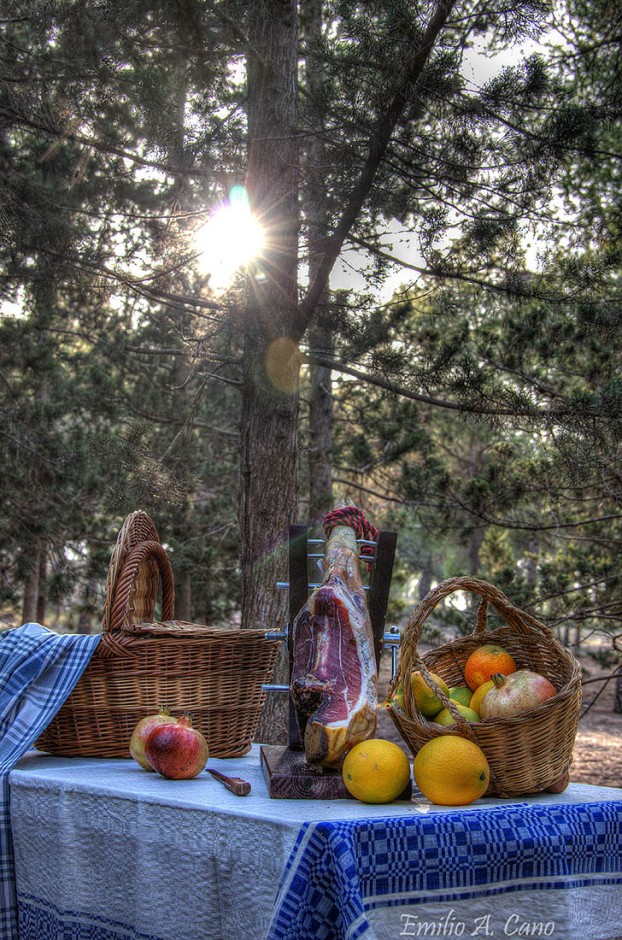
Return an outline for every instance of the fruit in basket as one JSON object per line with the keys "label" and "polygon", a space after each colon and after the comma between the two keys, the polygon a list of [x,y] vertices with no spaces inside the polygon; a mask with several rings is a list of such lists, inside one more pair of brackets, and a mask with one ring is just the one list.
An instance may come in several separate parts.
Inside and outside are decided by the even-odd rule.
{"label": "fruit in basket", "polygon": [[494,688],[496,686],[491,678],[476,689],[472,696],[470,707],[481,716],[481,704],[484,697],[490,689]]}
{"label": "fruit in basket", "polygon": [[396,688],[390,700],[387,704],[391,706],[395,706],[403,711],[404,709],[404,696],[403,687],[401,683],[399,683]]}
{"label": "fruit in basket", "polygon": [[192,726],[192,715],[186,711],[175,724],[161,724],[152,730],[145,742],[145,755],[152,768],[163,776],[172,779],[189,779],[195,777],[205,769],[208,758],[208,745],[204,736]]}
{"label": "fruit in basket", "polygon": [[405,790],[410,780],[411,772],[408,756],[400,746],[388,740],[377,738],[373,738],[361,742],[353,747],[347,754],[342,765],[342,777],[346,788],[352,797],[366,803],[382,804],[391,802],[399,797]]}
{"label": "fruit in basket", "polygon": [[142,768],[149,771],[153,770],[145,756],[145,742],[150,733],[158,726],[164,724],[174,724],[178,720],[170,714],[170,708],[167,706],[161,706],[158,713],[147,716],[138,722],[132,733],[129,746],[130,754]]}
{"label": "fruit in basket", "polygon": [[500,673],[493,674],[492,679],[495,687],[488,692],[482,701],[480,708],[481,718],[508,717],[516,715],[538,706],[556,694],[556,689],[548,679],[540,674],[527,669],[521,669],[507,676]]}
{"label": "fruit in basket", "polygon": [[[420,671],[412,671],[410,679],[416,710],[426,718],[432,718],[443,708],[443,704],[437,696],[431,687],[427,684]],[[442,691],[449,697],[449,687],[441,677],[430,671],[430,675]]]}
{"label": "fruit in basket", "polygon": [[449,688],[449,696],[453,701],[470,708],[473,691],[466,686],[454,686]]}
{"label": "fruit in basket", "polygon": [[501,646],[497,644],[486,644],[479,647],[471,653],[466,662],[464,669],[465,680],[468,686],[474,691],[485,682],[492,678],[493,673],[501,673],[507,675],[516,671],[517,667],[513,657]]}
{"label": "fruit in basket", "polygon": [[490,768],[484,752],[473,742],[454,734],[443,734],[426,742],[416,754],[413,765],[414,780],[422,794],[434,804],[451,806],[458,805],[467,805],[483,796],[488,787],[490,779]]}
{"label": "fruit in basket", "polygon": [[[448,708],[444,708],[431,720],[436,724],[443,726],[449,726],[455,724],[456,720]],[[460,715],[467,721],[475,722],[480,720],[479,714],[469,707],[461,705],[459,702],[455,702],[456,707]]]}

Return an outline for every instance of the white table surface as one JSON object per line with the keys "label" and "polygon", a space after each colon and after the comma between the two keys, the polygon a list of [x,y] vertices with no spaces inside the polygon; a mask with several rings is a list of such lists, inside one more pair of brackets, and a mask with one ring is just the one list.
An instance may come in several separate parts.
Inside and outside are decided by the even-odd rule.
{"label": "white table surface", "polygon": [[[269,797],[259,761],[258,745],[246,757],[227,760],[210,759],[209,767],[248,779],[253,789],[247,797],[236,797],[207,773],[188,781],[172,781],[142,770],[134,761],[62,758],[30,751],[10,774],[12,825],[19,904],[49,909],[50,918],[89,920],[112,937],[167,940],[217,940],[266,937],[277,890],[302,824],[307,822],[404,817],[447,812],[420,797],[381,806],[364,805],[354,800],[274,800]],[[551,805],[622,800],[622,790],[573,784],[562,795],[542,795],[503,802]],[[470,813],[501,803],[491,798],[451,812]],[[75,936],[68,927],[66,938]]]}

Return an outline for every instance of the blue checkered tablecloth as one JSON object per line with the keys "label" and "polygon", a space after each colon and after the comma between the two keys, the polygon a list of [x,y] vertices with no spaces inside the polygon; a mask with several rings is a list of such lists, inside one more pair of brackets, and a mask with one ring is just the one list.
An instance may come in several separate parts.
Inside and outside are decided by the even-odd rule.
{"label": "blue checkered tablecloth", "polygon": [[29,623],[21,627],[0,633],[0,939],[5,940],[18,940],[13,850],[10,822],[9,791],[9,773],[38,737],[56,714],[77,683],[102,635],[58,635],[38,624]]}
{"label": "blue checkered tablecloth", "polygon": [[520,802],[458,812],[429,813],[415,817],[308,823],[302,827],[281,883],[268,940],[353,940],[368,938],[417,936],[553,936],[559,940],[574,940],[575,935],[601,939],[622,937],[622,889],[610,887],[622,884],[622,800],[557,805]]}

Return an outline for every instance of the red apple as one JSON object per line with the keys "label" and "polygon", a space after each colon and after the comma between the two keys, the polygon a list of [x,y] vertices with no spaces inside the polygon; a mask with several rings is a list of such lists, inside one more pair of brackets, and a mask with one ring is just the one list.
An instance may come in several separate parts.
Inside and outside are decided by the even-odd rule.
{"label": "red apple", "polygon": [[208,745],[203,735],[192,726],[192,715],[186,711],[175,724],[161,724],[153,729],[145,741],[145,755],[151,767],[161,775],[170,779],[187,779],[195,777],[205,769],[208,757]]}

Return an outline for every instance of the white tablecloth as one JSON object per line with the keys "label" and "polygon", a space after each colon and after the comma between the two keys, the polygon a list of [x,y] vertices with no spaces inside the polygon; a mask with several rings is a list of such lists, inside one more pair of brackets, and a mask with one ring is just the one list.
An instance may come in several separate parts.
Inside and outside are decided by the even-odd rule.
{"label": "white tablecloth", "polygon": [[[367,806],[352,800],[317,801],[270,800],[259,763],[258,747],[250,755],[236,760],[210,760],[209,766],[251,781],[252,791],[248,797],[236,797],[206,773],[190,781],[170,781],[142,770],[132,761],[57,758],[31,751],[10,774],[11,813],[21,940],[258,940],[265,937],[320,940],[302,926],[301,906],[316,904],[308,887],[315,878],[322,897],[322,877],[340,877],[352,860],[341,857],[342,847],[354,846],[361,857],[376,854],[377,864],[394,873],[413,865],[402,854],[383,860],[382,853],[391,843],[388,834],[421,839],[423,869],[427,845],[442,860],[448,812],[419,799],[382,806]],[[539,935],[571,940],[579,924],[581,940],[603,940],[622,937],[622,865],[615,872],[581,878],[560,876],[554,890],[543,892],[520,882],[482,885],[448,894],[425,887],[425,896],[404,879],[404,893],[411,892],[407,906],[401,897],[366,897],[378,891],[378,881],[361,887],[362,911],[326,929],[325,937],[396,939],[401,936],[493,936],[524,936],[525,923],[542,924]],[[573,785],[564,794],[511,801],[486,800],[452,811],[451,829],[481,831],[481,819],[497,820],[490,831],[499,833],[504,806],[519,819],[532,806],[546,838],[548,806],[558,839],[560,806],[577,821],[577,833],[569,832],[573,858],[594,857],[601,851],[593,839],[622,841],[622,790]],[[593,808],[589,840],[583,846],[581,830]],[[505,849],[499,844],[495,855],[502,869]],[[326,858],[335,869],[312,870]],[[295,900],[297,909],[290,918],[289,908]]]}

